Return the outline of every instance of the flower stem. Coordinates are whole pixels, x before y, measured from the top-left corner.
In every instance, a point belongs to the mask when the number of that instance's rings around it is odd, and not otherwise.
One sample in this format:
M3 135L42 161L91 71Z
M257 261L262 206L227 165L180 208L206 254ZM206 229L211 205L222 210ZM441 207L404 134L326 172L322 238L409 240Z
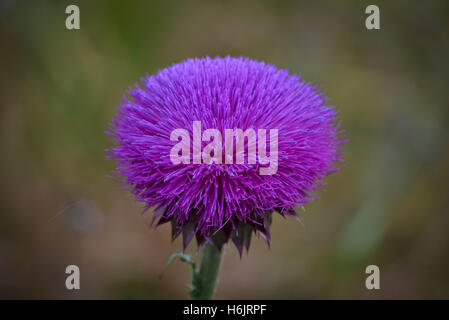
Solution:
M212 243L207 243L204 245L202 259L199 271L194 272L191 291L191 295L192 299L201 300L208 300L212 299L215 291L215 286L217 281L217 277L219 270L222 258L222 252L218 249L216 245Z

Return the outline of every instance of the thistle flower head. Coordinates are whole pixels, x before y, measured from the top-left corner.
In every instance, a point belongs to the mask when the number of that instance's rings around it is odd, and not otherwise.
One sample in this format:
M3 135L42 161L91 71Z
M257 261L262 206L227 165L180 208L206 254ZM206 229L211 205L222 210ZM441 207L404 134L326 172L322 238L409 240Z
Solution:
M106 152L119 163L116 171L121 174L138 201L144 202L146 209L154 207L154 217L160 224L171 222L173 239L182 234L185 248L195 235L199 247L206 241L213 241L219 248L231 238L241 254L243 247L248 249L252 233L260 234L269 242L272 213L296 217L295 209L313 199L311 193L321 184L324 177L337 169L333 164L342 158L338 147L343 141L338 139L338 127L334 108L326 105L326 98L317 89L286 70L278 70L275 66L244 58L208 58L191 59L159 71L156 75L144 77L123 99L110 133L117 141L117 145ZM211 141L217 143L210 154L216 161L203 161L206 148ZM181 127L186 134L181 145L171 134ZM243 132L244 136L231 136L231 141L225 141L226 129ZM203 135L195 140L195 124L199 122ZM219 133L205 139L204 131L214 128ZM180 161L174 163L171 153L174 149ZM265 158L259 153L266 144ZM261 174L268 167L272 167L271 173ZM270 134L271 130L277 134L276 139ZM243 162L237 160L243 153ZM250 158L251 151L257 154ZM226 149L230 142L232 148ZM175 150L176 145L183 147Z

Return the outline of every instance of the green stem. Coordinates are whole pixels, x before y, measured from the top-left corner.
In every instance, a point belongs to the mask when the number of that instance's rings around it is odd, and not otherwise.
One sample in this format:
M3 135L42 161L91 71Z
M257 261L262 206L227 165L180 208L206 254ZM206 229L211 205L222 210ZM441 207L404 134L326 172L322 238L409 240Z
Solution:
M202 259L199 271L194 272L191 291L191 295L192 299L201 300L209 300L213 298L215 287L217 281L217 277L221 263L222 253L215 245L207 242L204 246L203 251Z

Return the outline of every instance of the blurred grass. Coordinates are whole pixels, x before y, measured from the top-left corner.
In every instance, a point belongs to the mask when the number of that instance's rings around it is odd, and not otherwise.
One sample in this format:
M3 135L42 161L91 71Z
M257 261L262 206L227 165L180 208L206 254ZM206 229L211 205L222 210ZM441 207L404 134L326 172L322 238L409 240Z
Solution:
M331 1L176 1L160 2L138 1L8 1L0 5L0 34L3 44L0 53L1 86L0 133L1 158L0 209L0 298L186 298L190 270L180 263L174 263L161 281L158 276L170 254L182 247L178 241L171 245L167 228L149 229L150 215L140 216L142 206L108 176L115 164L105 160L105 151L113 142L104 134L124 92L144 75L193 56L242 55L269 62L285 68L320 86L337 108L350 143L346 144L344 169L329 177L318 202L308 204L303 215L304 227L290 220L274 218L271 250L260 240L254 241L251 252L240 260L234 249L228 247L220 278L217 298L449 298L448 257L449 252L447 183L449 176L449 164L447 120L449 96L447 88L449 41L449 7L446 1L377 1L381 11L381 31L367 31L364 26L366 1L335 2ZM79 264L82 276L81 291L71 293L64 288L65 268L69 264ZM367 264L378 264L381 270L381 290L375 293L364 288L364 271ZM73 3L79 5L81 12L81 30L65 30L65 6ZM187 250L196 255L194 247Z

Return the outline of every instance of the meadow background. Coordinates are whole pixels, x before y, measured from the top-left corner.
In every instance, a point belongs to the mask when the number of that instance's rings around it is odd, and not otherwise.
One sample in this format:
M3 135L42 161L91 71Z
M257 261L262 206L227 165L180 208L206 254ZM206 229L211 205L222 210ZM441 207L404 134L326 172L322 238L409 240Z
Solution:
M216 297L220 299L449 298L449 218L448 211L449 151L448 146L449 2L444 1L148 1L24 1L2 0L0 6L0 298L60 298L187 299L191 272L188 266L176 261L158 278L170 254L181 249L180 239L171 244L169 226L150 228L151 213L141 214L143 206L108 176L115 164L105 159L105 150L114 143L105 133L124 93L143 76L190 57L215 56L246 56L285 68L320 86L337 108L343 127L350 142L344 146L345 156L344 169L328 177L319 201L308 204L301 214L304 226L293 220L274 217L271 249L260 239L254 239L250 252L241 258L233 247L227 247ZM365 7L373 2L381 8L381 30L368 32L365 27ZM81 268L81 291L68 291L65 287L65 267L74 263ZM70 31L65 28L65 6L77 3L81 12L81 30ZM368 291L365 287L365 266L377 264L381 271L381 290ZM199 260L195 245L186 250Z

